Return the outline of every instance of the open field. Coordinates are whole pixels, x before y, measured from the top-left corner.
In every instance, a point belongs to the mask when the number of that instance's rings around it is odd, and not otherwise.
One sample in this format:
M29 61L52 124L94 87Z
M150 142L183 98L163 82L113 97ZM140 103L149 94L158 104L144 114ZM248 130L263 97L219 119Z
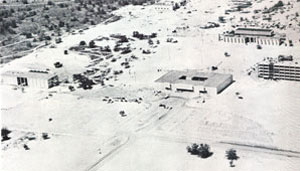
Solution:
M202 159L196 156L193 156L186 152L186 148L189 144L189 142L177 142L166 140L161 140L157 138L142 138L135 142L125 147L125 148L112 158L106 161L105 165L98 170L116 171L120 168L127 170L185 170L206 169L219 171L220 170L241 170L250 171L254 169L257 170L274 170L278 171L283 170L287 170L299 167L298 163L300 159L292 159L284 157L267 154L258 154L254 151L244 151L238 148L238 155L242 158L235 162L236 167L232 168L228 167L229 163L225 156L225 151L231 146L221 146L213 144L211 149L214 153L209 159Z
M112 12L114 16L122 16L119 20L113 22L109 20L74 35L62 34L63 42L38 49L26 56L1 65L1 72L12 70L23 70L33 67L44 67L58 73L61 84L48 90L21 89L0 84L1 116L2 125L13 132L9 134L11 139L1 142L1 159L3 163L1 170L10 171L22 170L26 171L39 170L57 170L66 171L71 170L192 170L199 169L216 171L221 170L264 170L293 171L300 167L300 115L300 84L296 82L264 80L257 78L256 64L267 57L276 57L280 55L292 55L296 58L300 58L300 42L295 35L299 35L300 31L296 14L300 2L292 1L284 8L271 12L272 21L263 20L264 8L270 9L276 1L251 1L252 5L242 10L247 12L224 12L235 7L234 1L200 1L192 0L180 9L161 12L154 9L153 5L141 6L128 5ZM212 66L218 66L217 73L233 74L234 82L220 94L216 96L204 95L192 95L186 92L176 93L161 89L154 81L170 70L180 70L195 69L207 72L211 71ZM225 31L229 31L238 25L250 24L266 27L286 34L288 40L293 40L294 46L263 46L260 50L253 44L239 44L219 42L218 35ZM203 159L189 154L185 148L192 143L208 143L214 153L209 159ZM78 82L73 80L74 74L80 74L96 83L89 89L83 89ZM229 162L225 157L225 151L231 148L236 149L240 159L234 162L236 167L229 167ZM206 29L201 28L210 22L219 23L219 27ZM62 63L63 67L57 68L53 65L56 61ZM140 38L133 33L137 32L148 38ZM225 16L225 22L220 22L219 16ZM286 14L293 19L287 21ZM282 23L278 26L271 26L278 22ZM241 21L240 17L249 19ZM281 28L288 23L292 25ZM90 46L92 40L96 45ZM69 91L71 86L75 91ZM225 53L231 54L226 58ZM258 9L262 12L254 13Z

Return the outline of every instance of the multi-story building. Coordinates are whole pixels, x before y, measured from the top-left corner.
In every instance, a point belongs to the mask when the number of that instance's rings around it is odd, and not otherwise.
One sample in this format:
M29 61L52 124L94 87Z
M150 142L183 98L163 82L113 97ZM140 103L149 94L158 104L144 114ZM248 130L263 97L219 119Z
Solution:
M292 60L294 59L289 57L284 59L283 58L273 59L274 58L269 58L263 61L258 64L258 76L265 79L280 80L300 81L300 65L299 60Z

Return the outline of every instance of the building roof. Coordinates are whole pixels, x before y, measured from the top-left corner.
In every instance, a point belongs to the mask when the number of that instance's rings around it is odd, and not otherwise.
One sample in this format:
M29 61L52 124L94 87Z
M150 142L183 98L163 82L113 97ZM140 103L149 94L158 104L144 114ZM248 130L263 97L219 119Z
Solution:
M213 72L200 72L196 70L189 70L187 71L171 71L167 73L155 81L156 82L164 83L181 84L186 84L198 86L215 87L216 87L232 76L231 74L224 74ZM186 77L185 78L185 79L182 78Z
M57 75L54 73L53 73L46 71L34 70L30 70L26 72L24 71L7 71L0 75L2 75L2 76L19 77L35 78L42 79L49 79Z
M235 30L235 34L240 35L246 35L261 36L272 36L274 34L273 30L269 29L255 28L238 28Z
M300 58L293 58L293 60L289 61L285 60L283 61L279 61L278 58L267 58L265 59L261 62L258 64L265 65L270 65L268 64L273 63L275 65L287 66L300 67Z
M239 30L248 31L259 31L266 32L270 32L273 30L269 29L255 28L238 28L235 30L241 31Z

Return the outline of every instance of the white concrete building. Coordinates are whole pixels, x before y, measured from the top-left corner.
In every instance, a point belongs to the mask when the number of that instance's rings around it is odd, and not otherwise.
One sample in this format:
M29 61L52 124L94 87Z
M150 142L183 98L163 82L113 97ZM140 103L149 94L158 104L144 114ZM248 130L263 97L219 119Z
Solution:
M263 61L258 64L258 77L266 79L277 80L279 80L300 81L300 58L295 59L287 57L288 58L279 58L277 59L273 58L269 58Z
M226 88L233 82L233 76L230 74L224 74L212 72L201 72L194 70L190 70L188 71L171 71L167 73L155 81L156 82L160 84L161 84L162 88L176 92L181 92L183 91L188 92L192 92L198 94L204 93L202 94L216 95L220 93Z
M274 45L278 46L282 45L286 43L286 39L285 35L283 35L275 34L273 30L269 29L251 28L237 28L235 31L229 32L224 33L219 35L219 41L221 41L229 43L243 43L245 44L252 43L260 45Z
M7 85L20 86L33 88L46 89L50 88L58 84L58 77L57 75L46 70L47 71L35 70L30 70L25 72L23 71L8 71L4 72L1 76L1 83Z
M153 5L154 9L158 11L162 11L160 12L165 11L169 11L173 10L173 4L171 3L157 3Z

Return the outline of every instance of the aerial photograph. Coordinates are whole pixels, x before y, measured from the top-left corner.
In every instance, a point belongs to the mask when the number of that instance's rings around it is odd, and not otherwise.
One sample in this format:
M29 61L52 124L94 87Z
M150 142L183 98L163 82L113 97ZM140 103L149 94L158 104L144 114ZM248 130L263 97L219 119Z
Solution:
M0 120L1 132L0 171L6 171L262 171L300 171L300 0L0 0Z

